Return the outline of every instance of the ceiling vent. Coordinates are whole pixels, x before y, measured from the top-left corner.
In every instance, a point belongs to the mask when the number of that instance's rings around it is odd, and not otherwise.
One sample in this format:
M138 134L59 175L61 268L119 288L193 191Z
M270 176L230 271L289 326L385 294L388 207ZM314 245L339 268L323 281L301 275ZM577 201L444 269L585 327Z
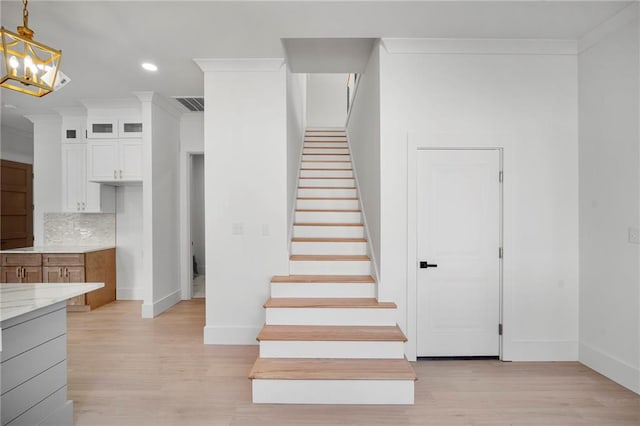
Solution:
M200 112L204 111L204 97L175 97L176 100L191 112Z

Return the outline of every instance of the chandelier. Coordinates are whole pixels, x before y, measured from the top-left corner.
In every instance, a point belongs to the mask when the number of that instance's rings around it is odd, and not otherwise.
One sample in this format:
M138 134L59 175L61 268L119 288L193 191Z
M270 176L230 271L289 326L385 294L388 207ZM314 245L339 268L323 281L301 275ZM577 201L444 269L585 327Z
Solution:
M54 90L58 76L62 52L32 40L35 32L28 27L28 12L27 8L28 0L23 0L23 26L17 26L17 34L8 30L3 27L0 29L2 42L0 49L2 53L0 67L0 86L37 97L41 97Z

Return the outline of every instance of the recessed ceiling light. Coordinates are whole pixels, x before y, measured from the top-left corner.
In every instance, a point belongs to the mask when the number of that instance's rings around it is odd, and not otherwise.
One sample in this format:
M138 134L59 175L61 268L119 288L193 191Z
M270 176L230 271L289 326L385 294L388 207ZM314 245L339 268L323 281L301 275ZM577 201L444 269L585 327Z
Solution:
M150 71L154 72L158 70L158 68L155 64L146 62L141 64L142 68L148 71Z

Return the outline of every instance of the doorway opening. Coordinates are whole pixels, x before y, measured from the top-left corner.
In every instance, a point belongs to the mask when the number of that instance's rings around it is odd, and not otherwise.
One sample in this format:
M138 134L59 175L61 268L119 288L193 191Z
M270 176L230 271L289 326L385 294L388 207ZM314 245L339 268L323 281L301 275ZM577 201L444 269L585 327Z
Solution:
M205 236L205 214L204 191L204 154L195 154L191 156L190 179L190 222L192 273L191 288L191 294L193 298L204 298L206 295L205 291L206 275Z

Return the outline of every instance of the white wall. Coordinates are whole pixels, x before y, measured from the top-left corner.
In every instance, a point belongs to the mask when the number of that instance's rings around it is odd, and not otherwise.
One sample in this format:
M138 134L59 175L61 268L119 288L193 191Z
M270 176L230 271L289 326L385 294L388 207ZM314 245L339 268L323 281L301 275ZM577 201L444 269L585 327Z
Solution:
M639 246L628 240L628 228L639 229L640 164L639 134L638 123L640 108L639 26L636 13L635 20L622 26L579 54L580 140L579 146L580 186L580 361L636 392L640 392L640 330L638 321L640 308L640 275Z
M304 139L304 135L306 126L306 91L307 79L306 74L297 74L291 73L287 68L287 223L289 226L289 240L291 235L293 220L292 221L295 204L295 200L297 192L297 184L300 161L301 150Z
M346 104L347 100L346 86L347 82L347 74L308 74L307 83L307 126L311 128L316 127L333 127L344 128L347 114Z
M191 238L193 245L193 254L196 260L198 270L198 274L202 275L206 274L205 241L205 227L204 192L204 155L192 155L191 182Z
M364 73L359 75L359 81L358 86L349 116L346 130L349 138L350 145L366 227L368 233L369 245L376 275L380 272L377 266L380 259L380 173L381 169L380 148L380 54L377 45L372 51L370 58Z
M118 300L143 300L145 280L142 266L143 262L143 210L142 205L143 185L117 186L116 193L116 248L117 283L116 296Z
M44 241L44 221L43 214L47 212L60 212L62 207L62 196L61 189L62 185L61 156L61 117L57 115L33 115L26 117L34 123L33 138L34 142L33 155L33 169L34 175L33 188L34 210L34 245L42 245Z
M231 344L256 344L255 338L264 322L263 303L268 299L270 278L274 275L288 274L287 230L287 131L286 72L281 60L261 59L202 60L197 62L204 71L205 103L205 186L207 279L206 284L206 324L204 336L205 343Z
M411 187L415 190L415 162L417 147L499 147L504 149L504 314L503 359L508 360L576 360L578 353L578 242L577 97L577 59L575 47L567 49L566 43L531 43L509 42L503 54L504 43L488 41L436 41L434 45L428 40L412 45L414 54L391 54L381 48L381 195L380 299L396 301L400 312L399 322L409 336L408 354L415 355L415 193L407 194ZM413 165L413 176L407 174Z
M23 131L6 126L1 126L0 143L0 158L6 160L30 164L33 164L33 154L34 150L33 141L33 134L27 133Z
M136 93L142 103L143 139L143 217L145 293L142 308L142 316L146 318L155 317L178 302L182 295L180 279L181 264L180 259L179 231L180 227L178 206L179 196L179 158L180 114L171 103L160 96L151 92Z

